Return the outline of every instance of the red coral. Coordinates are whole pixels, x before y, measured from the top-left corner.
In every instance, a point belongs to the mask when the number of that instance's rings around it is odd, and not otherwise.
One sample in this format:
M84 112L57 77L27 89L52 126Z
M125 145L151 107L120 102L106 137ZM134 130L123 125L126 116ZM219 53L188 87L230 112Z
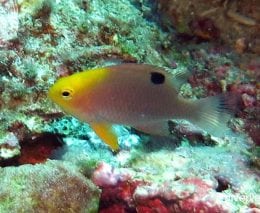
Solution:
M201 86L205 88L207 92L207 96L211 96L216 95L222 92L222 87L220 83L221 82L215 81L209 78L208 73L204 73L202 74L192 75L188 80L192 87L196 87Z
M229 90L236 93L241 94L241 98L242 102L241 104L243 111L239 112L239 117L243 118L245 122L245 129L256 145L260 145L260 139L259 141L260 136L259 129L258 113L259 109L259 102L257 99L257 94L260 87L258 83L249 83L245 84L235 84L230 86Z
M230 86L230 91L235 92L241 94L245 93L249 95L256 95L256 86L252 84L235 84Z
M137 186L143 183L144 182L136 181L123 181L125 182L120 182L115 186L106 186L102 188L102 192L100 202L100 212L107 213L111 212L115 212L113 207L115 207L116 210L117 208L117 212L123 212L134 211L133 194Z
M227 212L222 208L223 207L216 204L215 204L213 200L206 200L204 199L207 195L213 188L213 186L198 178L189 178L182 181L184 182L182 183L192 185L196 187L193 196L187 198L180 201L179 200L179 204L181 211L179 212L192 212L196 213L203 212L209 212L214 213L223 212Z
M155 199L147 200L141 204L136 207L137 212L140 213L170 213L169 209L166 206L160 199L156 198Z
M18 159L18 163L21 165L22 164L33 164L45 162L51 155L55 149L62 146L62 142L54 135L42 135L41 137L37 137L35 140L29 141L25 141L20 144L21 146L21 155Z
M132 198L132 196L136 188L140 183L141 182L131 182L125 181L127 182L123 182L117 183L119 184L115 186L111 186L103 188L102 194L101 196L101 200L106 201L117 201L130 202Z
M168 213L172 212L177 213L185 213L192 212L197 213L202 212L227 212L222 206L217 204L214 198L211 194L212 192L216 192L213 184L208 183L200 179L195 177L196 178L188 178L178 182L182 185L190 185L195 187L194 191L188 193L185 188L183 192L176 194L173 190L171 198L169 195L171 194L164 192L168 190L164 188L161 190L156 189L149 191L148 189L147 193L138 195L136 190L137 186L141 187L148 184L140 181L128 181L120 182L116 185L112 186L107 186L102 188L102 193L100 201L100 207L99 212L106 213L125 213L129 212L138 213ZM184 193L187 196L183 196Z
M229 85L229 86L228 90L240 96L241 96L241 101L240 106L241 104L241 109L250 108L255 107L257 102L256 98L257 90L257 85L251 84L235 84L233 85ZM243 114L245 113L241 113L243 118L244 115Z

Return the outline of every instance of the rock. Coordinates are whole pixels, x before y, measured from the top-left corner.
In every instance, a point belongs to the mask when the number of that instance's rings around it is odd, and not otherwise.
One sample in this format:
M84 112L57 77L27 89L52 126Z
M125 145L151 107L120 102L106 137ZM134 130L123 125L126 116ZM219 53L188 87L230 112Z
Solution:
M97 212L98 208L100 191L91 181L87 179L73 166L67 163L63 163L56 161L49 161L45 164L31 165L25 165L18 167L12 167L0 168L0 212L10 212L14 213L27 212L33 213L34 212L62 213L71 212Z

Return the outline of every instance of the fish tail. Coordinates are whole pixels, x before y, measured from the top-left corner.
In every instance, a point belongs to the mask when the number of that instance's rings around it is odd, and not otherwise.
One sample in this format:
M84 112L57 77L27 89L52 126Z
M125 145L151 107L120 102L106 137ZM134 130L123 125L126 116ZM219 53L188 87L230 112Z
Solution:
M227 123L234 113L237 108L239 101L238 97L236 95L227 93L227 94L204 98L199 100L194 103L194 110L190 119L191 122L211 134L217 136L224 136L228 131Z

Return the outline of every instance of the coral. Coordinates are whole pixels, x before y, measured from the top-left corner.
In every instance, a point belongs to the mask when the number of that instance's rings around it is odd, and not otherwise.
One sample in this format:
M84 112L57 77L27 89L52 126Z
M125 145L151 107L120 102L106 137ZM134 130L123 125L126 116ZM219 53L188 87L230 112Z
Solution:
M126 164L136 172L132 177L140 178L151 185L145 186L141 185L138 189L138 194L142 195L148 199L150 197L156 198L160 195L163 203L165 199L173 200L174 196L181 197L182 200L189 197L189 194L194 194L194 189L198 188L195 194L200 198L204 196L202 192L209 191L211 199L218 200L218 206L225 200L223 207L230 206L235 209L247 207L251 202L258 203L259 198L256 194L260 184L254 182L258 179L247 167L248 161L246 157L239 154L242 151L246 150L242 141L240 145L241 151L237 150L238 145L236 140L236 146L230 141L225 142L214 147L191 147L183 145L172 152L168 151L160 151L138 155L132 157ZM224 152L228 149L232 153L231 155ZM240 204L235 203L240 200ZM250 184L253 188L249 189ZM219 162L223 162L220 166ZM239 173L234 171L240 171Z
M14 121L16 122L11 123L9 127L8 125L8 131L13 132L18 139L20 141L24 141L30 139L32 134L33 134L30 130L24 123L19 121Z
M250 157L252 165L255 166L259 171L260 169L260 150L259 146L260 144L259 145L258 143L256 147L252 147L252 148L248 150L248 154Z
M256 102L256 101L255 97L253 97L245 93L246 94L242 94L242 98L243 104L245 108L250 107L251 107L255 106Z
M6 2L0 2L0 27L1 25L0 34L0 47L5 47L8 45L8 41L16 39L19 27L18 9L16 3L15 5L14 1L8 1Z
M192 33L197 36L201 38L202 39L207 40L211 40L218 39L220 35L219 29L217 28L212 20L208 18L200 18L202 19L197 19L193 20L189 23L189 27L190 27Z
M212 186L198 178L191 178L182 180L179 184L173 183L171 187L167 186L163 188L154 186L144 187L140 187L136 189L134 195L136 202L146 206L148 212L153 210L153 209L159 212L198 212L202 211L209 212L228 212L229 209L231 212L233 207L230 206L228 210L224 206L222 200L218 201L218 198L213 190L212 192Z
M106 163L101 163L96 169L93 173L92 180L95 184L101 187L103 187L117 185L118 182L126 182L129 178L130 180L131 175L122 171L115 169L108 164Z
M61 140L59 137L51 134L41 134L43 135L34 136L33 140L24 141L20 143L21 147L21 154L17 160L19 165L26 164L31 164L42 163L46 161L47 159L51 157L54 151L62 146L63 144Z
M8 133L1 141L1 158L2 162L0 162L1 166L14 165L31 164L42 163L52 156L53 152L64 145L61 138L57 135L50 133L39 133L31 131L29 129L25 124L19 121L15 121L15 122L11 124L8 128Z
M228 190L230 187L225 177L218 177L218 184L209 180L204 180L198 177L190 177L181 179L171 180L169 179L162 183L156 182L150 183L146 181L135 179L134 176L125 180L118 178L116 180L106 175L103 180L99 178L96 182L102 189L99 212L105 213L114 212L122 213L127 212L162 212L166 213L171 212L202 212L200 211L209 212L233 212L238 210L237 202L240 198L241 195L230 197L232 194L223 193L221 192ZM258 207L249 203L248 209L256 208ZM98 173L101 168L105 169L99 166L94 173ZM107 178L115 180L116 181L107 181ZM119 177L121 173L117 173L117 177ZM135 175L138 177L138 171ZM246 202L241 199L240 202ZM243 198L248 202L250 201ZM165 176L161 176L162 179Z
M231 211L232 208L226 209L224 209L228 207L223 207L223 203L221 202L217 203L217 196L213 194L209 195L210 193L211 186L201 180L197 178L191 178L183 181L184 184L190 184L196 187L195 193L193 197L192 198L188 198L184 200L179 203L181 211L192 212L190 211L197 212L203 211L208 212L226 212Z
M260 135L259 130L260 128L257 116L255 116L255 117L247 119L245 123L244 127L246 131L252 139L257 146L260 146L260 139L259 141Z
M172 26L177 29L177 32L185 35L197 36L199 39L215 41L220 39L231 46L236 48L240 53L244 51L249 52L247 51L253 52L258 54L259 52L255 44L257 41L257 30L258 32L260 18L259 13L259 4L253 0L248 1L244 0L239 2L225 1L212 1L206 2L202 0L191 2L188 0L181 1L167 0L157 0L158 4L157 7L163 17L162 21L168 28ZM247 44L242 44L241 43L242 40L247 41ZM254 45L250 47L249 43ZM247 48L242 46L247 45Z
M156 49L166 39L165 34L153 23L148 23L142 16L137 8L128 1L110 1L109 5L100 0L86 3L79 1L60 1L56 2L47 0L23 0L14 5L19 9L14 11L19 28L14 30L15 36L5 41L5 48L0 51L0 95L1 121L0 132L6 132L16 122L20 122L26 125L32 134L36 133L51 132L71 135L69 130L61 129L62 123L66 123L67 118L60 122L54 122L50 125L46 124L56 116L62 117L61 110L53 106L46 98L46 92L51 84L60 76L70 74L87 68L126 61L140 61L146 57L146 61L156 60L159 64L163 63L162 57ZM79 139L88 139L89 128L83 126L79 132L76 122L72 122L74 134ZM137 137L131 136L126 141L126 130L121 139L123 147L129 147L139 141ZM14 13L8 2L4 1L3 6L3 16ZM125 14L119 14L123 7Z
M86 124L81 122L74 118L69 116L63 116L63 118L61 119L53 119L53 121L48 123L45 127L45 131L50 132L56 134L61 134L67 137L70 136L70 137L74 137L80 139L88 139L88 137L87 133L90 132L90 128Z
M241 95L241 103L243 111L240 111L239 116L244 119L245 123L244 127L246 131L251 137L253 139L254 143L258 145L260 144L259 139L259 128L260 128L258 123L259 117L258 118L259 104L258 91L258 87L257 83L251 83L249 84L239 84L237 85L235 84L230 87L230 90L237 93Z
M0 166L4 161L5 160L10 159L20 155L20 149L19 142L17 138L13 133L9 132L6 136L0 139Z
M254 59L250 59L250 60L247 64L243 64L242 68L243 68L248 71L251 75L256 77L256 79L259 79L260 75L258 71L260 68L260 59L258 58L252 58ZM258 83L258 87L259 89L259 85Z
M51 1L47 0L24 0L20 2L19 3L20 9L23 14L29 13L30 15L35 16L45 5L50 4L51 4Z
M231 142L226 142L226 144L217 144L223 148L209 147L205 152L205 147L198 148L187 146L178 147L174 152L168 151L157 151L140 155L132 153L130 158L122 163L121 167L128 167L123 169L115 167L102 163L97 167L93 173L92 180L102 189L102 193L100 203L100 212L110 212L114 210L118 212L198 212L202 211L209 212L234 212L240 209L246 209L259 208L257 191L259 188L256 175L252 175L252 171L247 168L247 163L242 163L245 158L240 155L241 151L237 150L238 147L234 148ZM224 151L230 146L229 150L232 154L232 157ZM220 158L222 162L229 162L219 165ZM121 157L127 153L120 153ZM241 147L243 151L246 149Z
M18 167L10 167L0 168L0 185L1 183L0 192L0 211L3 212L68 212L97 212L99 200L100 191L94 186L92 182L88 180L72 165L55 161L49 161L45 164L31 165L26 165Z
M137 206L136 211L139 213L143 212L144 213L155 212L166 213L170 213L170 208L169 210L166 206L160 199L156 198L154 199L146 200L145 199L143 203L142 203Z
M225 212L228 208L230 212L259 212L259 178L257 174L259 167L259 63L259 40L257 36L259 25L259 8L255 0L227 1L183 1L117 0L106 1L100 0L85 1L65 0L54 1L46 0L31 0L9 1L3 0L0 4L0 139L1 166L6 166L0 169L0 212L45 212L103 212ZM57 78L90 68L115 64L123 62L147 63L165 67L171 74L187 69L190 74L189 81L181 86L180 94L186 98L199 98L227 92L236 92L241 99L241 103L230 124L237 133L229 133L223 138L218 138L207 135L182 121L170 121L171 138L147 136L125 127L116 127L119 136L120 152L116 155L112 154L89 127L76 119L65 115L59 108L52 105L45 95L48 89ZM102 191L99 208L98 205L100 192L88 179L89 177ZM234 47L236 52L231 51L230 47ZM59 161L47 160L51 158ZM20 165L29 163L34 165Z
M142 182L138 181L126 181L122 182L118 182L117 185L113 186L106 186L102 187L102 191L100 201L100 205L99 212L108 213L114 208L119 212L134 212L135 207L134 205L133 194L136 188Z
M106 147L106 145L102 144L100 139L96 135L87 124L80 121L75 118L69 116L65 116L61 119L56 119L46 125L45 126L45 131L55 134L59 134L64 136L65 137L73 137L78 139L83 140L89 141L92 147ZM140 141L140 138L136 135L131 133L128 129L118 125L114 125L114 129L119 136L119 143L121 148L128 149L135 146L139 145Z

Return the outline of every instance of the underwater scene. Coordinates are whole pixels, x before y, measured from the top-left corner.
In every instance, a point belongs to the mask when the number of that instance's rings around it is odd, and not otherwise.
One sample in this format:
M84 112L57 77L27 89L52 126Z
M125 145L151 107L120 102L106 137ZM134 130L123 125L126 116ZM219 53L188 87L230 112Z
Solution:
M260 0L195 0L0 0L0 213L237 213L260 213Z

